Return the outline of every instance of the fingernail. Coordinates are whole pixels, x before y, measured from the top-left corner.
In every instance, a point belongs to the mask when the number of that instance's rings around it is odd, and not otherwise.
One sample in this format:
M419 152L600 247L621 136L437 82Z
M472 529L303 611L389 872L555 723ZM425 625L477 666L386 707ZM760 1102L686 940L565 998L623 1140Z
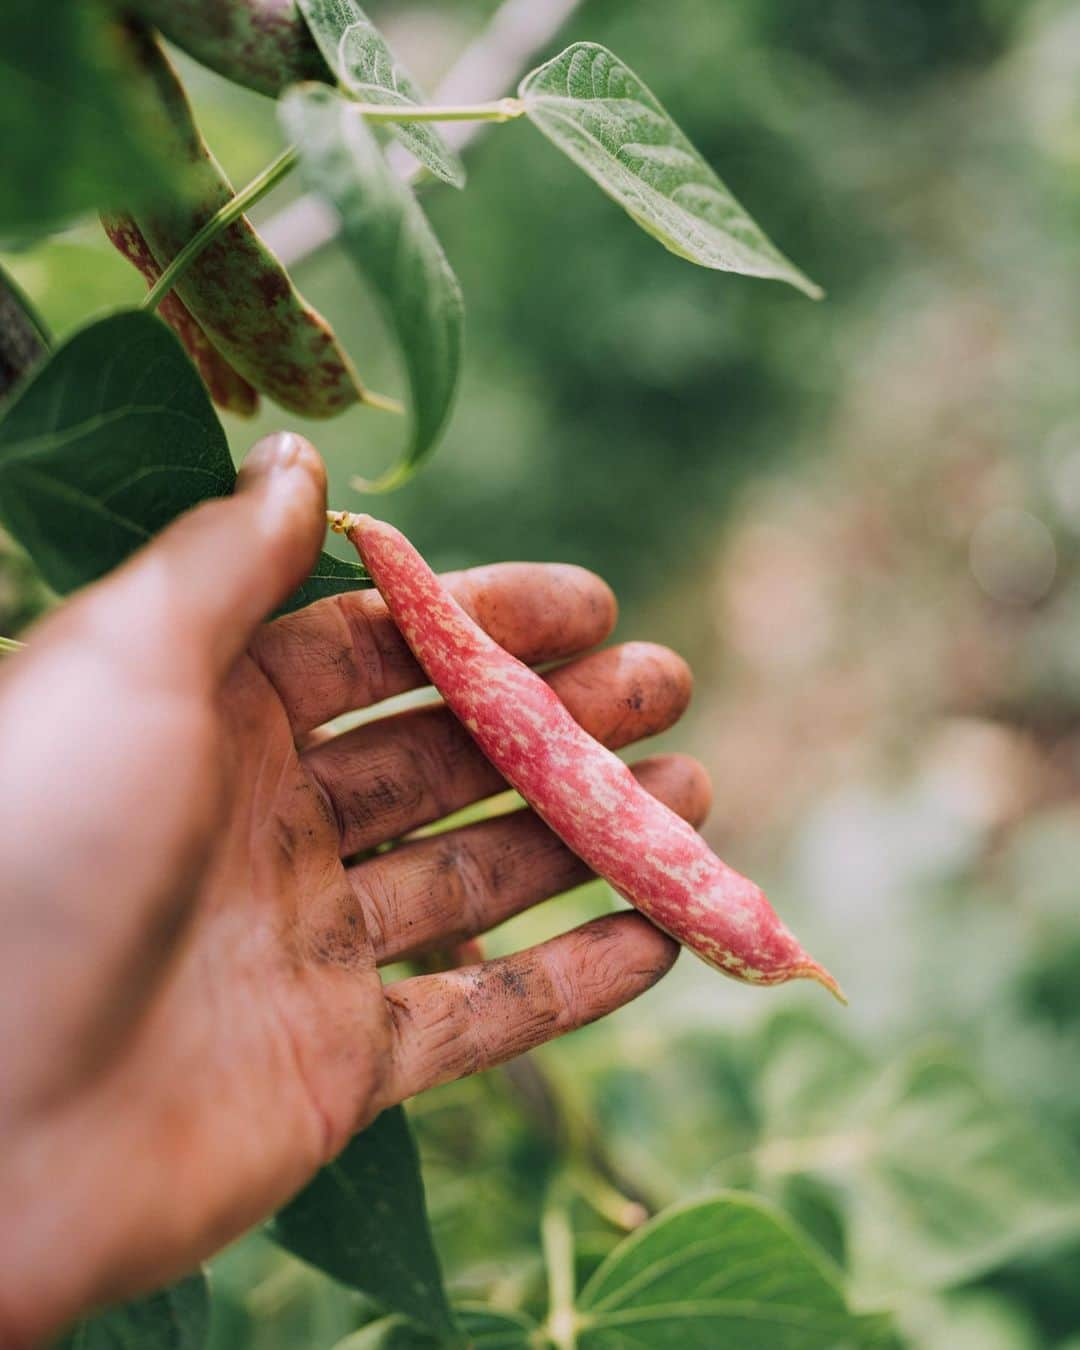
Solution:
M314 458L314 453L303 438L291 432L280 432L268 436L257 442L245 458L242 467L242 473L262 475L290 470L304 460L309 452Z

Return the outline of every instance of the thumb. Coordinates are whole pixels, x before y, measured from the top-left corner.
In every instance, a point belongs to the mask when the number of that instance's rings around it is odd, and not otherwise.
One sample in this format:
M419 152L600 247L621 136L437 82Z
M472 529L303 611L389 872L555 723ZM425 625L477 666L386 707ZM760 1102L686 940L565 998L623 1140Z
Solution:
M290 595L310 572L325 534L326 476L322 459L308 441L292 433L276 433L258 442L244 460L233 496L203 503L172 524L99 588L96 599L110 628L122 623L129 637L137 626L140 648L167 652L173 664L194 664L216 679L222 677L248 645L258 624Z

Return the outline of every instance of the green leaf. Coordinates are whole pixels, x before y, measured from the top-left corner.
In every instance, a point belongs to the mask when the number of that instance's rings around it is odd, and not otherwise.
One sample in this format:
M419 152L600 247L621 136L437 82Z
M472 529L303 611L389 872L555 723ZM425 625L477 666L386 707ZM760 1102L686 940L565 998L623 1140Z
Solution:
M109 1310L97 1316L79 1323L65 1338L57 1350L202 1350L208 1339L210 1320L210 1298L208 1280L200 1270L167 1289L142 1299Z
M7 128L0 164L0 230L13 236L57 225L86 210L144 199L164 186L163 170L152 150L154 119L148 110L139 70L130 58L118 25L98 0L68 0L44 10L35 0L4 0L0 7L0 125Z
M314 569L308 578L290 598L279 614L293 612L323 598L358 589L370 589L373 585L366 570L361 564L341 559L322 551Z
M27 298L2 266L0 266L0 406L8 399L31 372L47 355L51 342L47 328Z
M579 42L525 77L518 90L532 122L668 250L704 267L785 281L817 299L824 293L780 253L749 216L641 80L604 46Z
M525 1316L476 1306L460 1306L455 1309L462 1336L453 1338L450 1344L467 1344L469 1350L538 1350L539 1343L536 1325ZM339 1342L333 1350L438 1350L448 1344L446 1338L433 1336L406 1319L396 1315L371 1324Z
M304 1189L272 1222L270 1235L293 1254L441 1335L453 1331L453 1324L429 1227L418 1154L406 1116L400 1107L385 1111Z
M342 239L358 270L368 277L396 335L403 355L413 401L413 426L409 447L402 461L375 484L362 483L364 490L387 490L407 481L432 451L448 420L460 376L464 314L460 288L440 244L413 194L390 169L360 110L327 86L305 85L292 89L279 105L286 134L301 147L303 169L311 186L329 200L341 217Z
M64 594L109 572L179 514L203 500L231 493L236 476L226 439L203 384L175 335L157 316L126 310L89 325L63 344L23 389L0 422L0 521L32 557L49 585ZM317 599L370 584L363 568L323 554L309 579L282 608L284 613Z
M37 372L0 423L0 520L31 555L51 587L63 594L110 571L178 514L202 499L229 494L236 477L224 435L199 377L172 332L155 316L127 311L105 318L79 331Z
M995 1098L969 1069L948 1052L923 1048L882 1069L830 1030L806 1017L780 1016L766 1030L755 1056L764 1066L756 1089L763 1122L763 1138L752 1153L759 1182L772 1189L793 1176L812 1175L831 1182L844 1216L853 1298L870 1306L900 1289L935 1290L962 1284L1017 1257L1036 1245L1064 1242L1080 1234L1080 1159L1040 1126Z
M994 1098L970 1071L950 1057L930 1052L916 1055L881 1084L881 1094L865 1111L866 1142L856 1164L849 1232L853 1286L862 1301L872 1301L901 1287L943 1288L968 1281L1033 1248L1072 1239L1080 1232L1080 1163L1034 1123Z
M838 1350L866 1345L886 1334L884 1319L854 1317L848 1310L835 1272L781 1214L763 1201L747 1196L731 1194L668 1210L620 1244L583 1289L579 1301L581 1350L621 1350L635 1345L682 1350L710 1350L725 1344L744 1350Z
M299 0L299 6L327 64L350 96L362 102L389 106L414 107L425 103L426 99L405 68L397 62L386 40L355 0ZM460 159L433 125L425 123L390 123L387 128L422 164L441 180L459 188L465 185L465 169Z

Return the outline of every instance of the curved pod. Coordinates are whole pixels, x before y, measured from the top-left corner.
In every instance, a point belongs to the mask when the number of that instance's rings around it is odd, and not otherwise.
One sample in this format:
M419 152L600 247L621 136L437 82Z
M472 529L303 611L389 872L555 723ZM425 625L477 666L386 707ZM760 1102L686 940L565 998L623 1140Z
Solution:
M648 918L721 972L749 984L772 985L803 977L815 980L844 1000L834 978L807 954L776 914L761 889L719 860L693 828L642 788L623 762L586 734L543 680L490 639L452 598L410 542L392 526L368 516L343 515L332 522L352 540L407 643L437 689L489 759L572 850Z

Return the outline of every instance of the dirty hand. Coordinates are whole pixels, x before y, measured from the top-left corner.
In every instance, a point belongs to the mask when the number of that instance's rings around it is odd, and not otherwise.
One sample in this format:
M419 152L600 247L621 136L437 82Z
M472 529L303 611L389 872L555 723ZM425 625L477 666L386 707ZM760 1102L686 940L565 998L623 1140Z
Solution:
M325 477L319 456L298 436L263 440L245 462L235 496L193 510L115 573L54 612L0 668L0 1043L0 1204L5 1234L0 1293L0 1345L31 1346L86 1310L169 1282L280 1205L381 1110L431 1086L496 1064L614 1010L648 988L673 962L676 946L634 913L612 915L510 958L382 985L377 967L455 944L585 879L584 867L527 811L364 854L499 790L501 781L450 714L435 706L378 718L331 738L317 728L425 682L373 591L331 598L268 625L262 622L308 573L324 535ZM596 738L618 747L667 728L682 712L690 690L687 669L671 652L640 642L574 657L607 637L614 621L614 598L599 579L575 567L510 564L455 575L453 593L497 641L531 664L570 658L550 679L572 713ZM638 766L646 787L696 823L708 808L708 782L693 761L665 755Z

